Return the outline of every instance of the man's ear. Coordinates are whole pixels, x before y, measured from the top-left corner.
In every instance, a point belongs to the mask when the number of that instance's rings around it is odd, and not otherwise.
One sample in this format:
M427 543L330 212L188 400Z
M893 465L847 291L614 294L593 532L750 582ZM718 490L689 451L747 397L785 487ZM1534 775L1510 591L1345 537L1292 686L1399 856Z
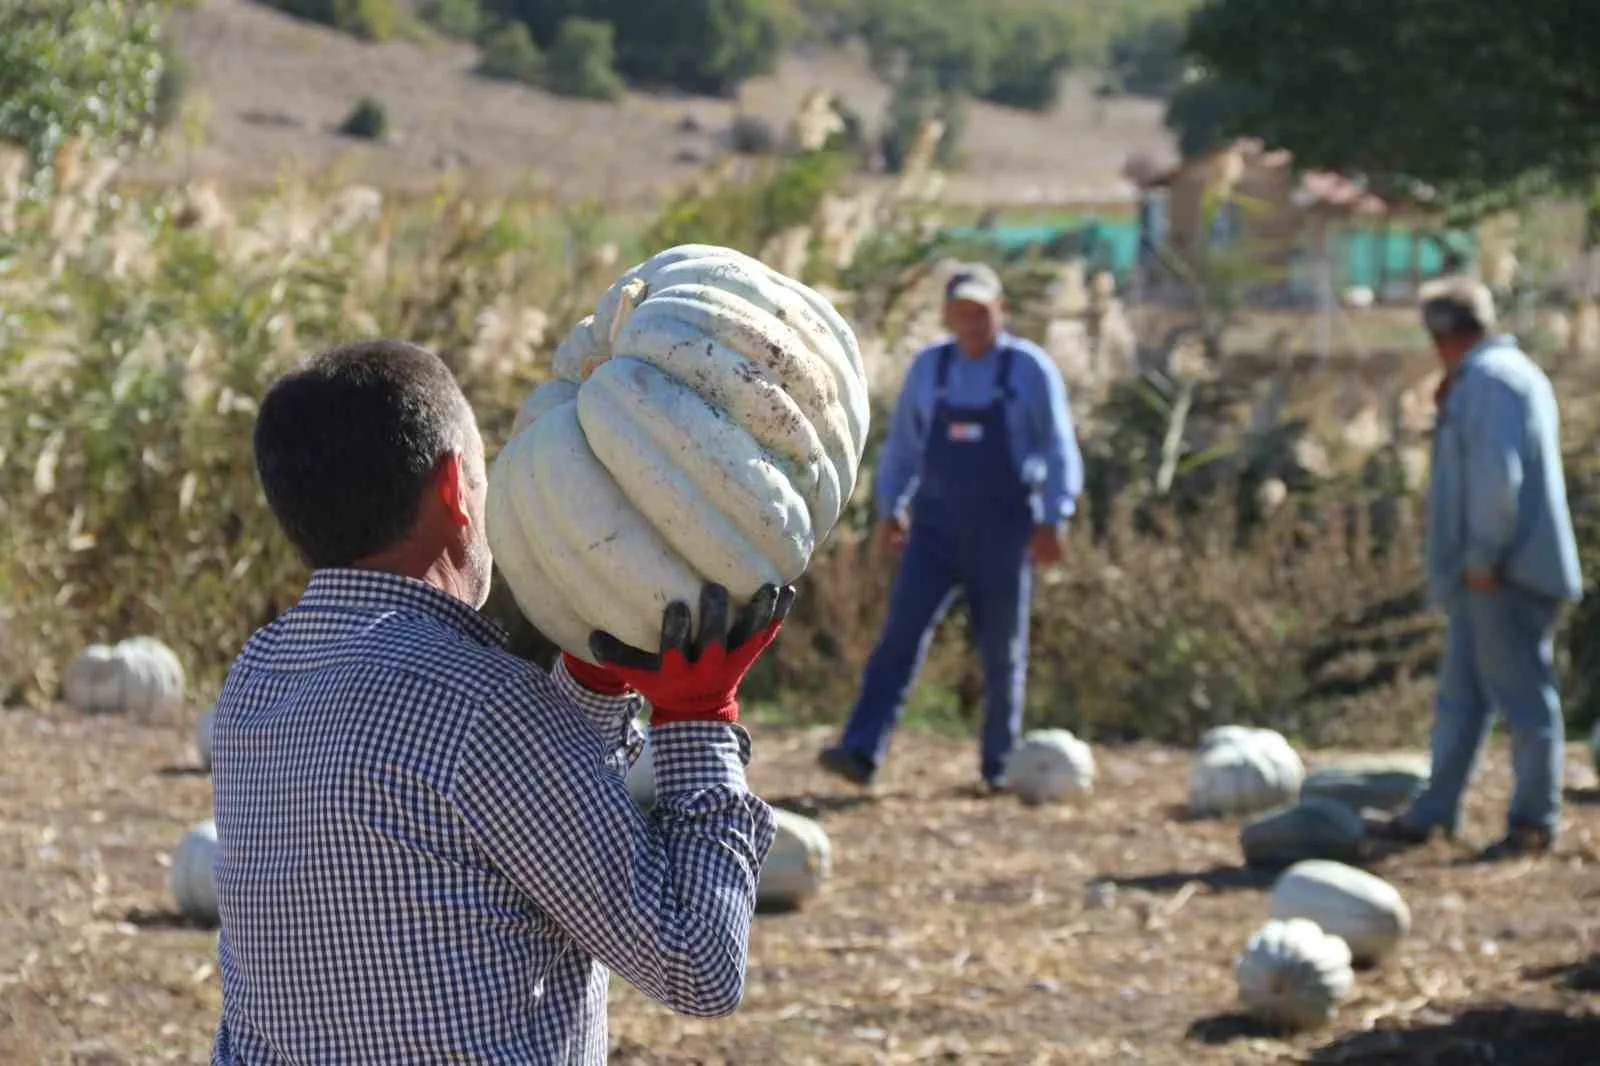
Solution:
M461 453L451 451L442 456L436 465L433 476L434 489L448 519L452 525L464 528L472 524L468 505L468 496L465 465Z

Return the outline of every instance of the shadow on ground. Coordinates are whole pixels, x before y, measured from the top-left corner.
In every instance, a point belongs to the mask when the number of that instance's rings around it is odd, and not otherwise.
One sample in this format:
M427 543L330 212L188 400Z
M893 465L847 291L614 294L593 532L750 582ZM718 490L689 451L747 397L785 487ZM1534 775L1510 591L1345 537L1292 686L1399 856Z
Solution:
M1600 1015L1500 1006L1470 1009L1443 1022L1388 1028L1342 1036L1319 1048L1303 1060L1309 1066L1348 1064L1373 1066L1579 1066L1600 1062Z
M1579 992L1600 992L1600 951L1580 961L1547 966L1526 968L1523 974L1526 979L1534 981L1553 981L1562 987ZM1596 1059L1600 1062L1600 1049L1596 1049Z
M1564 790L1565 800L1569 803L1582 806L1595 806L1600 805L1600 788L1568 788Z
M1133 889L1157 893L1179 891L1188 883L1197 882L1201 887L1217 892L1263 889L1270 888L1277 876L1277 871L1243 866L1216 866L1200 870L1178 870L1142 875L1122 876L1104 876L1094 879L1098 883L1111 884L1120 889Z
M127 912L121 920L139 929L147 931L180 930L186 931L206 928L205 926L192 921L176 911L137 908Z
M209 771L197 765L170 765L163 767L156 771L157 775L161 777L209 777Z

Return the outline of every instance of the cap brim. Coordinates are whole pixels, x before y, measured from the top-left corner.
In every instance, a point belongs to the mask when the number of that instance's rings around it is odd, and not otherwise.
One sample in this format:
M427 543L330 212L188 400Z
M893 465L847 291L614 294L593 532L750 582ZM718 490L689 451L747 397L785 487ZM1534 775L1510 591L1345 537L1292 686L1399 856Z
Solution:
M991 288L975 282L966 282L954 286L949 289L946 295L947 302L962 301L972 302L991 306L999 303L1001 299L1001 293Z

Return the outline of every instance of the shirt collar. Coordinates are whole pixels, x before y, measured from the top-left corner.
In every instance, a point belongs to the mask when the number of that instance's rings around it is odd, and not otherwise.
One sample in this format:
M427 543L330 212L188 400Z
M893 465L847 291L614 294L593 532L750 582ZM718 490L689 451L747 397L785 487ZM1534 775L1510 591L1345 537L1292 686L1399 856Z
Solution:
M297 606L338 610L379 611L411 611L430 615L485 646L503 647L510 637L500 625L460 600L420 580L389 572L348 568L324 568L313 572Z

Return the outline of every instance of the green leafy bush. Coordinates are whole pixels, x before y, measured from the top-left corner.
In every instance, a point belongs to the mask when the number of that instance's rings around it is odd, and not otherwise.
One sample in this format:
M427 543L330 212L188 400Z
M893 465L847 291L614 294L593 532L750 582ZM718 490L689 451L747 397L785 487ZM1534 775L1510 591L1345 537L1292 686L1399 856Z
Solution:
M344 135L361 139L379 141L387 137L389 130L389 122L386 106L380 101L371 97L362 97L339 127L339 132Z
M615 69L614 34L611 24L573 16L562 22L546 59L545 83L551 91L568 96L612 101L622 96L627 88Z
M524 24L517 22L509 22L498 26L488 32L483 42L483 52L477 69L479 74L494 79L517 81L534 85L541 84L545 73L545 60Z
M161 41L162 3L133 0L11 0L0 5L0 139L24 146L36 166L47 165L68 140L82 136L110 145L147 142L158 113L165 56Z
M446 35L470 41L477 40L482 33L486 23L483 10L477 0L427 0L418 10L419 18Z
M383 41L393 36L401 22L401 15L394 0L267 0L271 5L288 14L333 27L342 31L368 40Z

